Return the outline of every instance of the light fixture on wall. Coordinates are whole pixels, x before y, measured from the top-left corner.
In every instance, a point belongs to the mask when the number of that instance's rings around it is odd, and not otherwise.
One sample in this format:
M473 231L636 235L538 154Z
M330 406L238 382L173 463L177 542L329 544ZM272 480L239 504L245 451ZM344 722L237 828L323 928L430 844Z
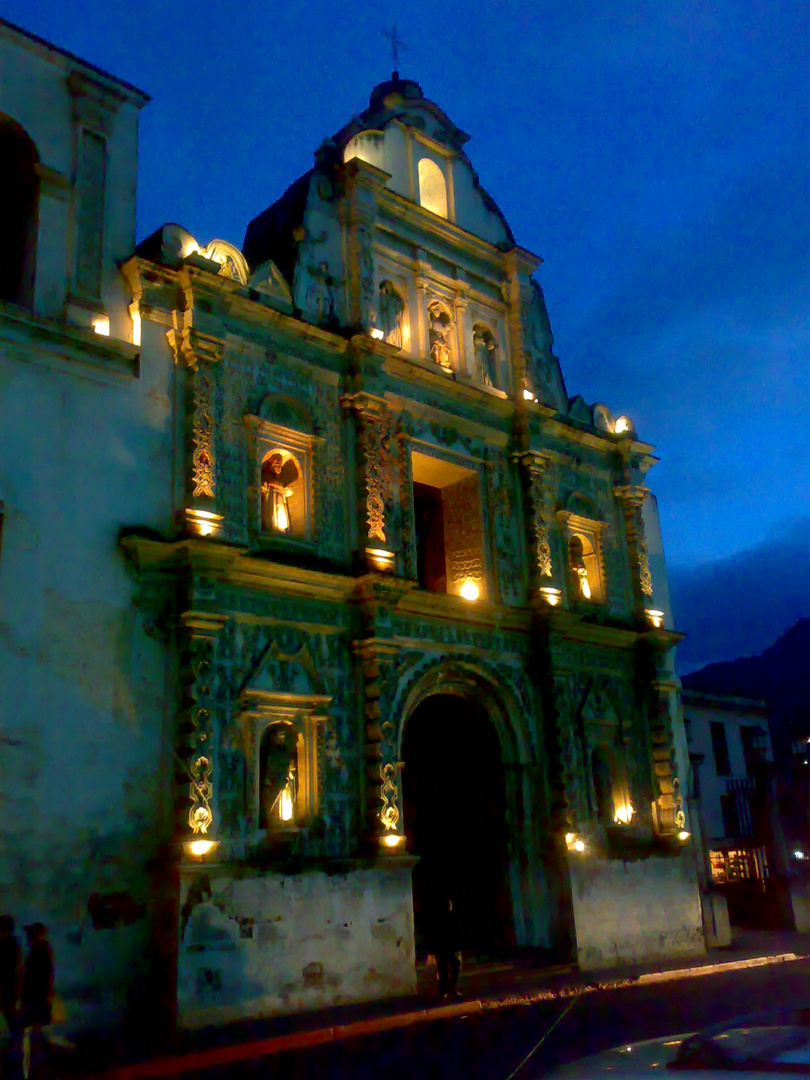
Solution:
M480 591L476 582L471 579L466 579L462 584L460 588L459 593L465 600L474 601L479 598Z
M571 832L565 834L565 839L566 845L569 851L573 851L579 853L584 853L586 849L585 841L576 833Z
M187 853L197 859L202 859L211 854L216 850L219 845L219 841L206 837L190 840L184 845Z
M214 534L220 527L223 519L222 516L209 511L201 510L194 508L186 508L185 512L187 521L189 528L197 533L201 536L209 536Z
M528 387L524 387L522 394L524 400L529 401L536 403L537 399L534 393Z
M110 321L108 315L98 315L93 318L91 324L94 332L101 336L110 336Z
M561 600L561 590L551 586L541 586L539 592L547 604L552 607L557 606Z
M395 554L385 549L375 548L366 548L366 554L369 565L374 569L383 572L389 572L393 570L395 558Z
M691 835L690 831L684 829L680 829L677 834L677 839L682 842L687 841Z
M630 824L634 816L635 812L631 802L628 800L621 803L615 808L614 815L614 823L622 825Z
M369 331L370 337L376 340L384 340L384 331L380 328L373 327Z
M405 838L402 834L390 832L380 837L380 845L385 848L394 849L398 847L404 843Z
M662 627L664 618L664 612L656 609L646 609L646 614L653 627L657 629Z
M634 429L634 425L628 416L622 415L616 419L614 426L614 433L619 434L632 433Z

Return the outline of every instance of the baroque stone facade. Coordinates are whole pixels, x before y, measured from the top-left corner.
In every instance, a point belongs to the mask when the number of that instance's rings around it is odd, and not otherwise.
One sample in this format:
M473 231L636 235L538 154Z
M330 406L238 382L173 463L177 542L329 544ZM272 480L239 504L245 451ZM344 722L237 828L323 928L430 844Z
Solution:
M126 567L131 646L121 645L131 677L145 682L161 705L140 719L156 736L146 759L158 787L143 930L158 958L147 973L165 1010L187 1025L400 993L414 987L415 950L424 947L430 905L442 890L454 892L476 944L539 947L591 966L701 950L700 909L680 786L685 764L664 563L646 474L656 460L627 420L566 393L532 254L520 247L465 156L466 137L412 81L396 78L373 89L368 109L316 151L314 166L248 227L242 251L220 240L203 246L179 226L165 226L122 260L131 349L140 356L130 392L135 457L147 447L151 402L138 394L138 379L157 380L166 390L154 491L112 515L119 534L116 573ZM495 879L486 921L473 913L476 880ZM491 760L477 760L473 718L493 734ZM438 766L439 794L426 795L426 769ZM477 865L473 821L492 866ZM436 870L443 844L452 880ZM107 483L125 482L112 458ZM430 764L431 744L447 758ZM647 917L655 896L663 913Z

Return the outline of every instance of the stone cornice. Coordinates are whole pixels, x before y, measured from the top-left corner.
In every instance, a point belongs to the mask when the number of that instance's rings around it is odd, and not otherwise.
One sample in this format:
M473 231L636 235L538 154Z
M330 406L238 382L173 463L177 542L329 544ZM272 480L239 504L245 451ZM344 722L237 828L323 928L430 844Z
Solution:
M71 324L40 316L24 308L0 301L0 353L18 360L74 370L119 378L137 378L139 374L140 348Z

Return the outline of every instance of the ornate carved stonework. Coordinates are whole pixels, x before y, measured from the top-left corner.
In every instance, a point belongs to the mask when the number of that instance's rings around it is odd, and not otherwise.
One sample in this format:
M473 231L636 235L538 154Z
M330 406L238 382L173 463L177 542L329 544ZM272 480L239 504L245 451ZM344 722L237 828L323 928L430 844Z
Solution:
M192 491L192 497L207 496L213 498L215 486L215 458L213 446L212 400L213 396L213 379L203 370L198 370L193 377L194 414L193 418Z
M643 504L649 492L643 487L632 485L625 485L614 489L614 493L621 502L624 511L629 553L640 592L644 597L652 598L653 588L642 510Z
M356 416L362 460L360 464L360 482L365 495L365 519L367 527L366 538L386 543L388 539L386 534L388 506L395 466L392 442L394 431L393 417L383 401L363 395L342 398L343 403L352 407Z
M547 499L547 484L546 477L549 464L548 460L541 455L534 452L529 452L521 455L520 460L524 482L524 496L526 508L526 518L529 525L529 537L532 556L531 564L537 578L551 578L553 574L552 557L550 541L550 517Z

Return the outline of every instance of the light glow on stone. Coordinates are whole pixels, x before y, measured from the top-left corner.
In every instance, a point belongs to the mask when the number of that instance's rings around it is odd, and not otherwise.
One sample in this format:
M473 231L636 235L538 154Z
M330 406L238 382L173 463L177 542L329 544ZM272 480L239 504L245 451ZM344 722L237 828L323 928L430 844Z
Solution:
M211 839L198 839L190 842L186 845L188 852L196 857L201 858L208 854L217 847L218 842Z
M479 595L479 589L476 583L470 579L466 579L463 583L460 589L460 595L465 599L469 601L474 601L478 599Z
M104 315L99 315L92 320L92 327L95 333L101 336L110 336L110 321L108 316Z

